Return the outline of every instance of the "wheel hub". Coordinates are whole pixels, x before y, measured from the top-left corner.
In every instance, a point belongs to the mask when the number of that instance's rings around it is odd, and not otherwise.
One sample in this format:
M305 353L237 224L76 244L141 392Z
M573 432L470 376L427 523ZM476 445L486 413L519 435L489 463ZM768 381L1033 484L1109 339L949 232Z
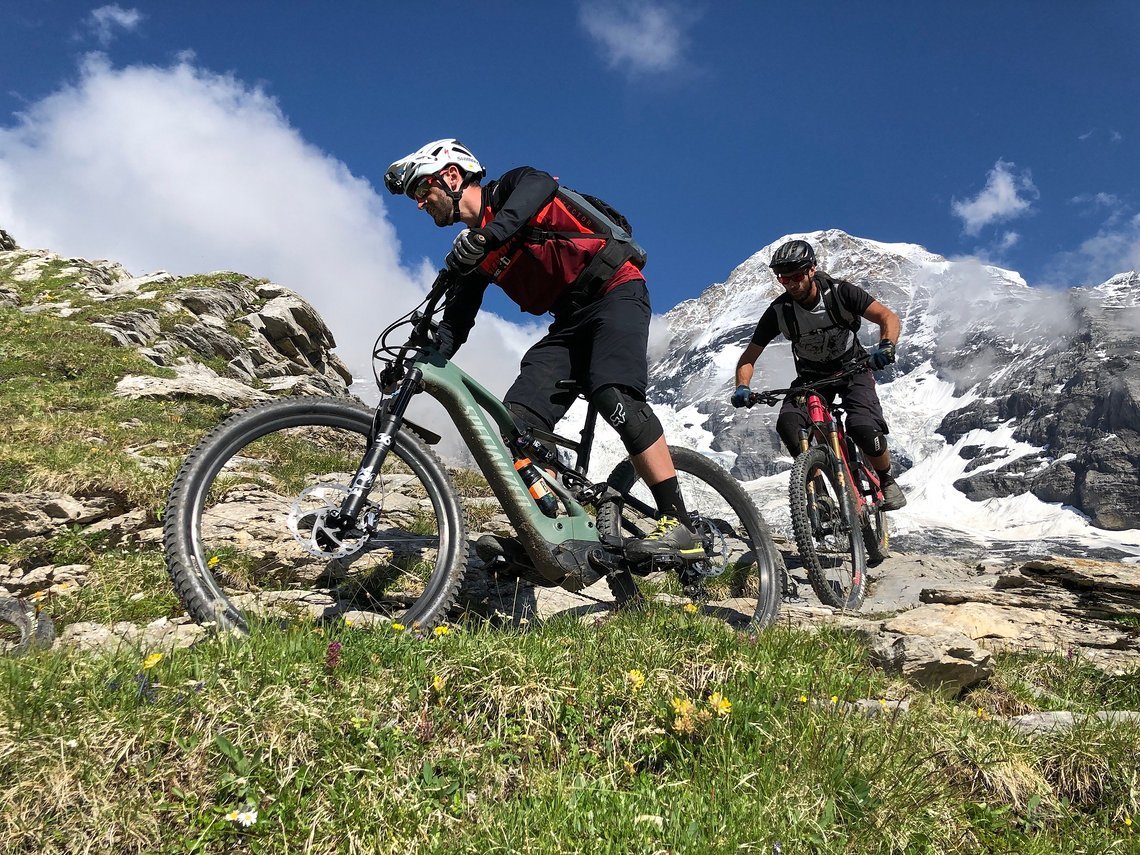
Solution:
M297 497L292 506L288 520L289 528L297 542L308 552L318 557L331 560L343 558L357 553L364 548L371 534L368 524L347 526L339 517L340 508L350 489L344 484L314 484L304 489ZM375 509L370 507L360 516L365 520L375 517Z

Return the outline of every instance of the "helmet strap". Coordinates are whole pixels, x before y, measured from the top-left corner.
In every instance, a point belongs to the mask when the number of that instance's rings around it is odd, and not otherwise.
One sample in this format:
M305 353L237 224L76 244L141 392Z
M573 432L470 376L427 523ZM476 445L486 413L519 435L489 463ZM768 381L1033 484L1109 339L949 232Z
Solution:
M460 223L460 200L465 189L475 181L474 175L460 171L463 177L459 188L455 190L451 190L445 181L440 180L440 186L444 193L451 198L453 205L451 224Z

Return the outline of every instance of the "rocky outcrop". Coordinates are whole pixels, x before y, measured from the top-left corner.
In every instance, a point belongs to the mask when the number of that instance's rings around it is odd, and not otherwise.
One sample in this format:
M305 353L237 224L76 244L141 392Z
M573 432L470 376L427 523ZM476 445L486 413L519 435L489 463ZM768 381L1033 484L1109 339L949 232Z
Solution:
M1140 308L1089 301L1080 293L1070 296L1076 327L1081 331L1062 347L1053 348L1047 359L1022 361L1016 390L1001 395L1002 388L982 388L987 394L945 418L937 430L952 443L973 430L1008 422L1016 426L1012 437L1043 449L1040 454L1002 462L1003 452L983 454L973 462L974 468L988 466L987 471L958 480L954 486L974 500L1030 492L1044 501L1071 505L1087 512L1096 526L1113 530L1140 528L1140 335L1136 333Z
M0 250L0 273L15 283L50 281L54 285L25 300L13 289L0 290L0 301L29 314L51 314L64 318L82 315L92 326L104 332L115 345L134 348L155 365L172 368L177 376L165 384L157 377L124 377L120 393L130 396L211 398L230 405L247 403L280 394L347 394L352 374L334 352L335 338L312 306L286 288L239 274L223 273L181 278L162 271L135 278L117 263L63 258L48 251Z

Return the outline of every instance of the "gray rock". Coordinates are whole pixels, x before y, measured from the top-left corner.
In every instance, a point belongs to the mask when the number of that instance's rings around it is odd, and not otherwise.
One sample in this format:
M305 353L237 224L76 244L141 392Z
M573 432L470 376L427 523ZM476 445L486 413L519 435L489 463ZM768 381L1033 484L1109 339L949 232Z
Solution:
M207 366L183 359L173 366L176 373L175 378L128 375L117 383L114 395L135 399L148 397L169 400L188 398L203 399L222 403L232 406L245 406L258 401L269 400L271 396L236 380L221 377Z
M1065 711L1030 713L1006 719L1005 723L1014 728L1029 733L1047 733L1066 730L1092 722L1098 722L1112 725L1121 724L1140 725L1140 712L1103 710L1090 714L1076 714Z
M952 696L985 680L992 674L994 668L992 655L963 633L943 632L934 635L885 633L872 638L870 646L872 663L890 673L899 674L920 687L938 690Z

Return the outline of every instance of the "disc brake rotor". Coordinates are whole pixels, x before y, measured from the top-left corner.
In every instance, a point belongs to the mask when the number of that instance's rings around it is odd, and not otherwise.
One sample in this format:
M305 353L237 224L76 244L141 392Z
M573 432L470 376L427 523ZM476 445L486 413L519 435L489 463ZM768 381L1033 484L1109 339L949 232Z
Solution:
M290 530L299 544L309 553L324 559L340 559L360 551L367 543L370 533L356 526L346 530L343 526L332 522L349 492L349 488L342 484L314 484L304 489L293 503L288 520Z

